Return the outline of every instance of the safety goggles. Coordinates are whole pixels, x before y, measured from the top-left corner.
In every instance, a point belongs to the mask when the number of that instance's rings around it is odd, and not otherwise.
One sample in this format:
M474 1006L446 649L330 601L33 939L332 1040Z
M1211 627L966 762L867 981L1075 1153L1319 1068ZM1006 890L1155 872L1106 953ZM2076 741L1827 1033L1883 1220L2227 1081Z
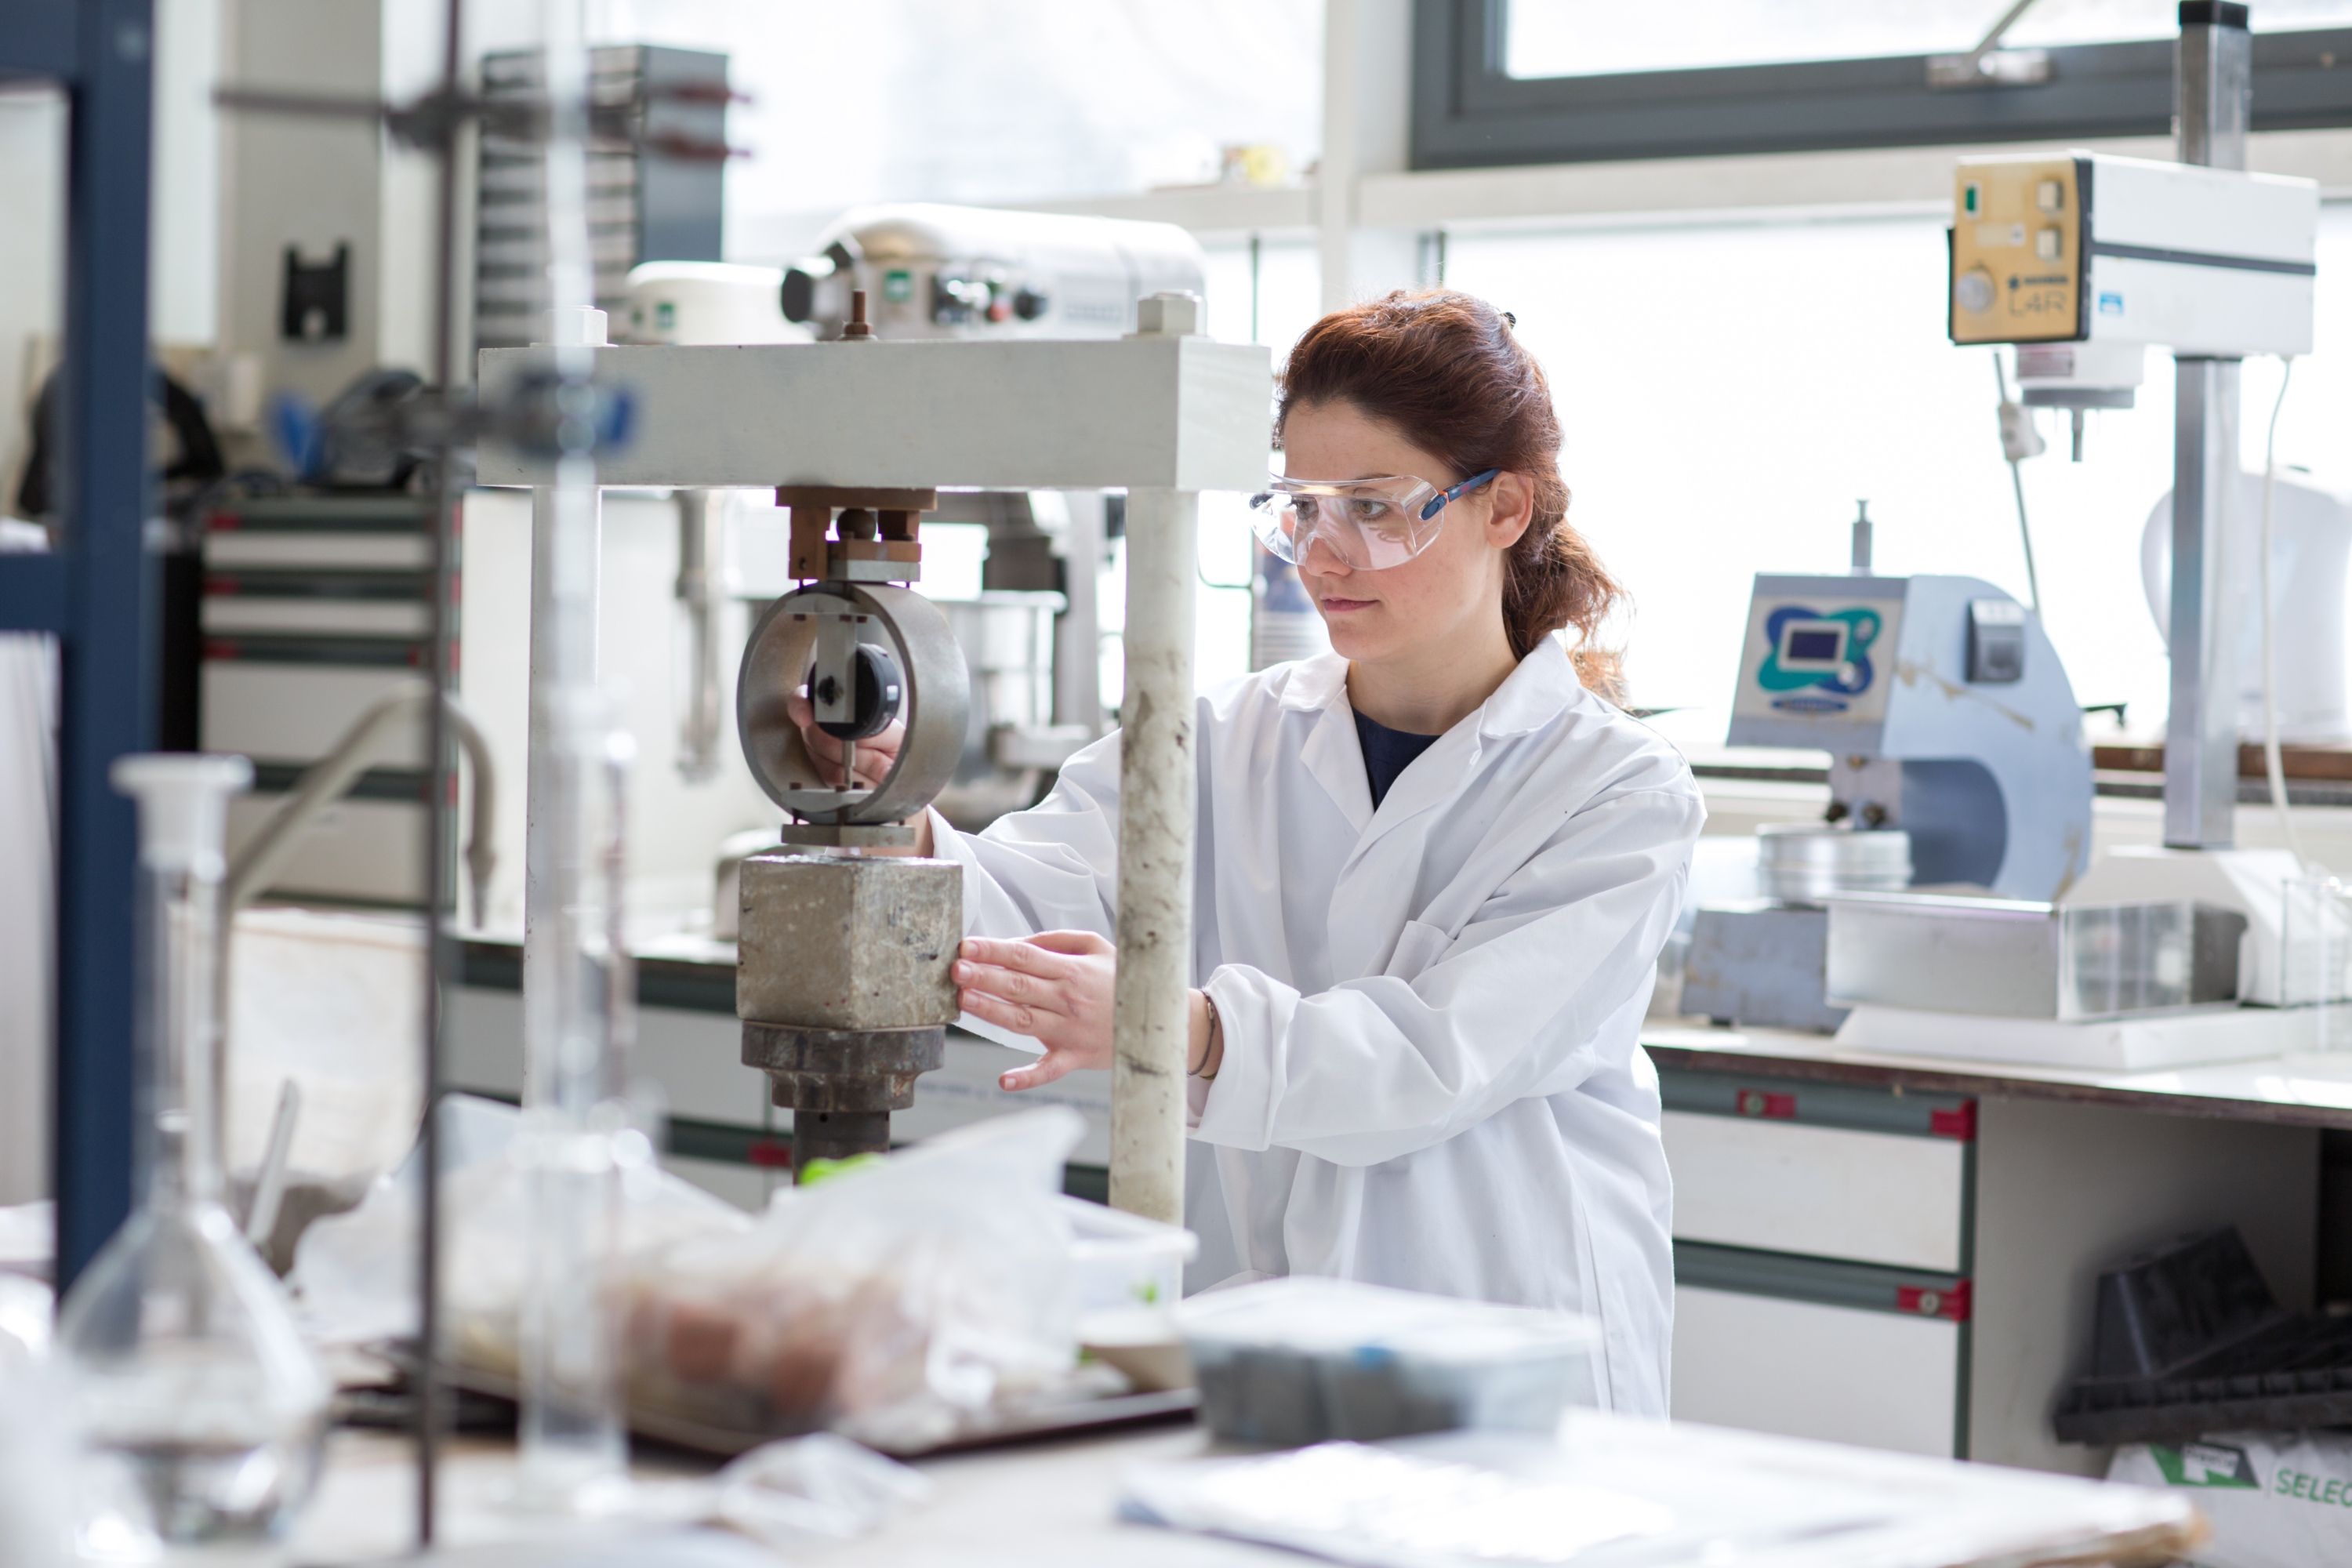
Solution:
M1428 550L1439 535L1447 504L1491 482L1501 470L1490 468L1444 490L1411 476L1379 476L1338 481L1276 478L1250 500L1253 531L1270 553L1287 563L1302 563L1318 539L1350 571L1372 571L1401 565Z

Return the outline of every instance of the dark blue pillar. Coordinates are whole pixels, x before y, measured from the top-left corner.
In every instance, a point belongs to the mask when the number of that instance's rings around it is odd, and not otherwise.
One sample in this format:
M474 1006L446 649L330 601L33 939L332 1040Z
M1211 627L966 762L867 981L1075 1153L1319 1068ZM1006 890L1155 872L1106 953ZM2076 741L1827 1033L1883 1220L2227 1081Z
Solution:
M152 744L154 637L150 562L143 537L152 500L146 437L152 25L152 0L74 0L78 58L70 95L64 357L57 447L66 599L62 663L55 1173L60 1288L70 1282L131 1209L135 1125L133 940L135 821L130 804L113 792L106 777L113 759ZM55 0L29 0L33 9L65 8Z

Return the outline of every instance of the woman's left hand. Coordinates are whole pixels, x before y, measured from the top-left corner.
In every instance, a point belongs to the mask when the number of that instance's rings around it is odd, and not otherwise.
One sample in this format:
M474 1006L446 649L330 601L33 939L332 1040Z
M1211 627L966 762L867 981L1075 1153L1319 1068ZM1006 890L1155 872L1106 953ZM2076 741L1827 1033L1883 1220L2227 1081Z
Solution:
M961 1008L982 1020L1038 1039L1046 1050L1035 1063L1003 1073L999 1084L1010 1091L1050 1084L1076 1068L1108 1069L1114 1058L1112 1024L1117 949L1107 939L1089 931L1058 931L1014 941L971 938L963 942L952 973Z

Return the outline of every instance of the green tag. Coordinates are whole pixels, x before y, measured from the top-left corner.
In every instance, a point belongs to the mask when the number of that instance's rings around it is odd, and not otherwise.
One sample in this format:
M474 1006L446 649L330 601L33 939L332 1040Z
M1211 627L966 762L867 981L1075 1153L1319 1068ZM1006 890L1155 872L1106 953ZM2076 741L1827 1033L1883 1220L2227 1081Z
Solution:
M664 300L657 302L656 310L656 331L667 331L674 329L676 321L676 309L674 301Z
M799 1175L798 1184L803 1187L810 1187L857 1173L879 1164L884 1157L875 1152L865 1152L836 1159L815 1159L809 1161Z
M2179 1447L2150 1444L2150 1455L2170 1486L2214 1489L2255 1489L2258 1486L2248 1455L2239 1447L2194 1442Z
M904 302L911 299L913 294L913 283L911 271L905 268L892 268L885 274L883 296L887 301Z

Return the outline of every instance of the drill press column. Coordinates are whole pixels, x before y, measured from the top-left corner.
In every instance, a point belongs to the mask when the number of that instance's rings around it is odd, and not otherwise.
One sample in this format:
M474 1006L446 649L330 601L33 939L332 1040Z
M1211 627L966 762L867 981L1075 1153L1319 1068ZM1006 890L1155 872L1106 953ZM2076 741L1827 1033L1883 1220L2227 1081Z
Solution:
M888 1148L890 1113L911 1105L915 1078L942 1063L945 1029L959 1015L950 973L962 932L961 871L956 861L903 856L917 836L903 822L924 808L950 778L961 752L969 709L968 667L940 611L903 585L920 577L916 520L936 501L932 491L790 487L778 494L792 514L793 569L809 584L772 603L748 642L738 686L738 728L752 774L771 798L798 819L782 829L780 847L742 865L737 997L744 1062L768 1075L773 1104L794 1112L793 1164ZM804 688L823 730L849 748L872 741L896 721L904 727L896 761L876 784L837 781L818 767L787 708L787 698Z

